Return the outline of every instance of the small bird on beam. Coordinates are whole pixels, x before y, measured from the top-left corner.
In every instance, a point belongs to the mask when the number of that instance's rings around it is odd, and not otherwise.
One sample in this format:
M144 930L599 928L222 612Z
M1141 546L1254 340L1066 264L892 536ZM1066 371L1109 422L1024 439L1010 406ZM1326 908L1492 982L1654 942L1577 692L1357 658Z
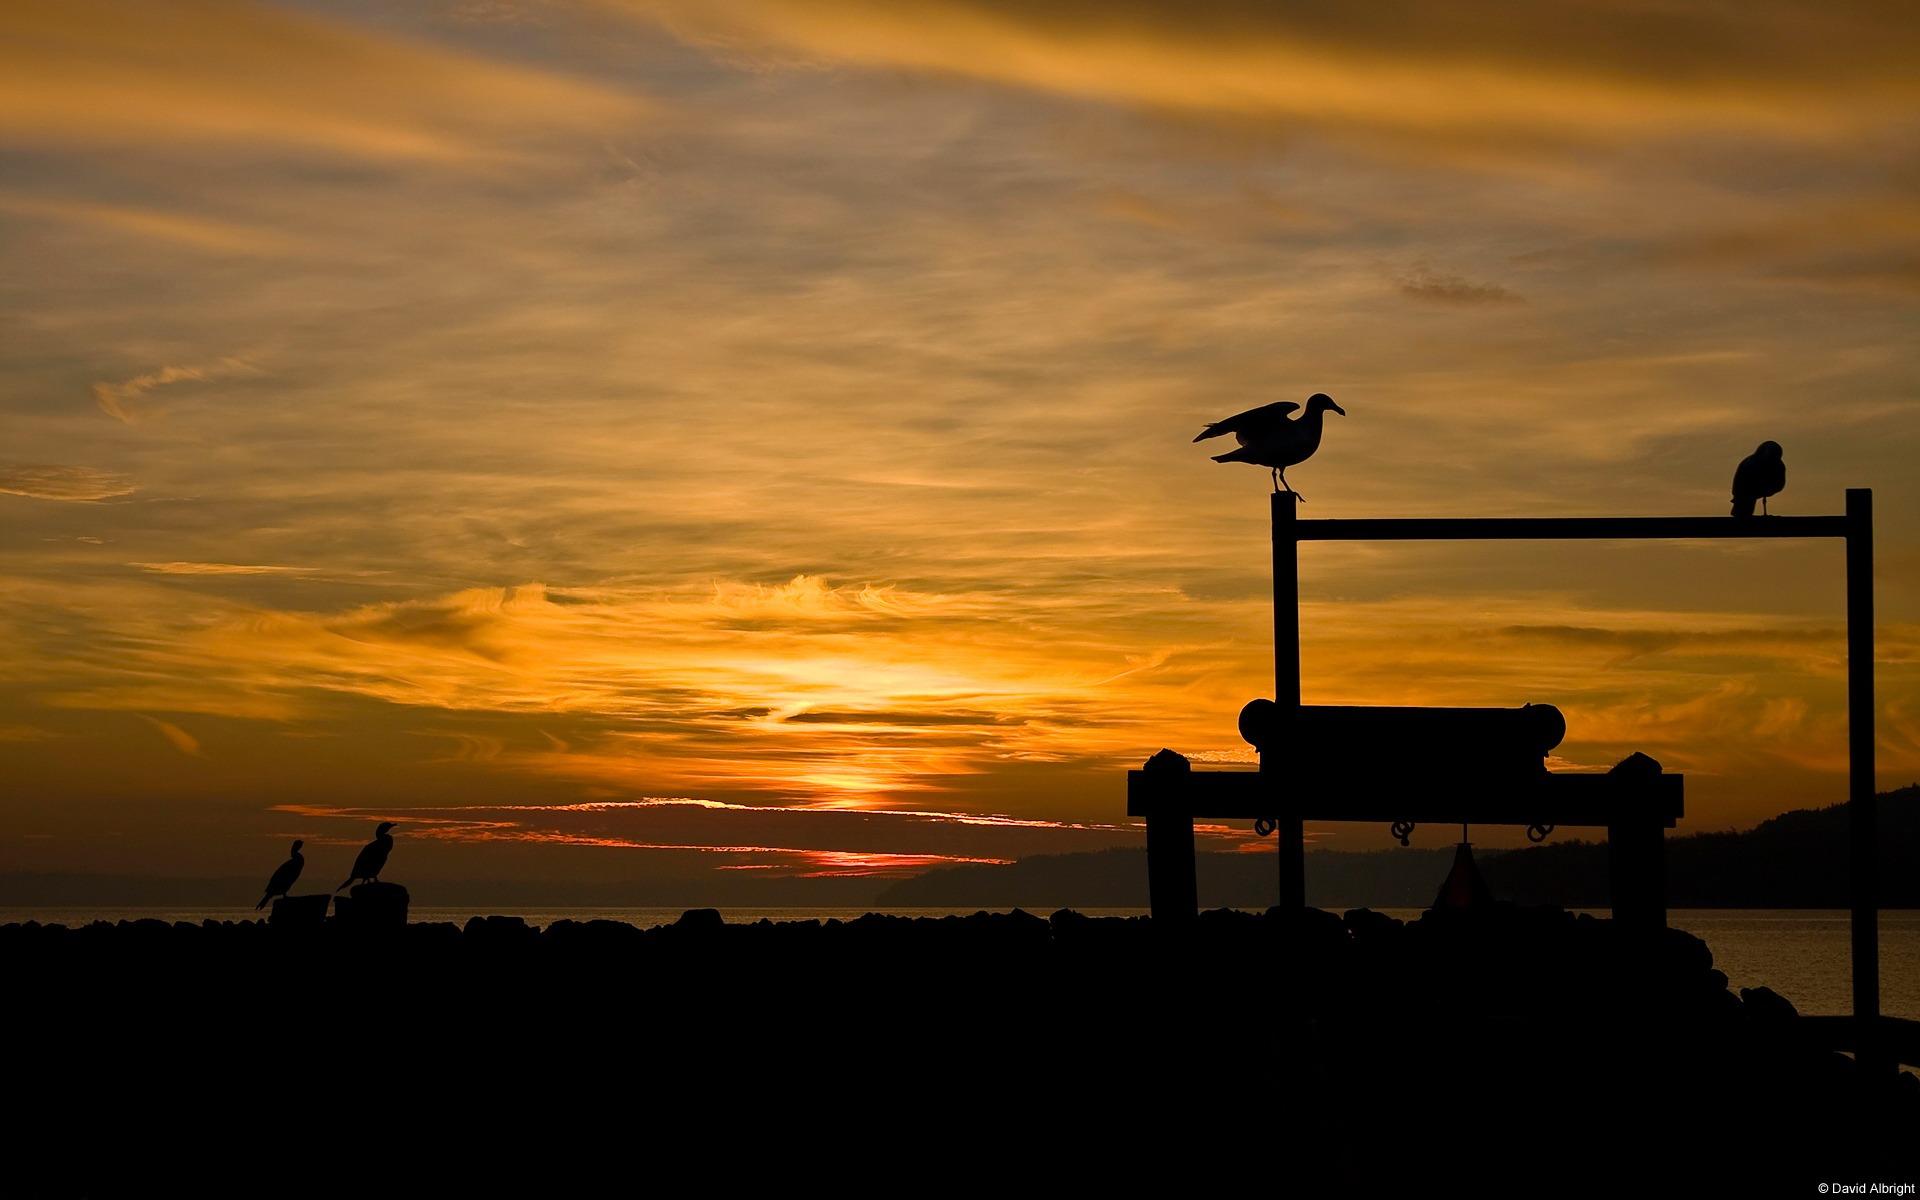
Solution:
M1301 407L1293 402L1279 402L1248 410L1207 426L1194 442L1233 433L1240 448L1212 458L1217 462L1244 462L1270 467L1276 493L1284 489L1304 503L1304 498L1286 483L1284 469L1303 462L1317 451L1322 437L1324 413L1329 410L1344 416L1346 412L1325 394L1316 393L1308 398L1305 412L1296 419L1288 416Z
M1756 450L1739 464L1732 482L1732 515L1736 517L1752 517L1757 500L1766 516L1766 499L1784 490L1786 478L1782 447L1776 442L1769 440L1761 443Z

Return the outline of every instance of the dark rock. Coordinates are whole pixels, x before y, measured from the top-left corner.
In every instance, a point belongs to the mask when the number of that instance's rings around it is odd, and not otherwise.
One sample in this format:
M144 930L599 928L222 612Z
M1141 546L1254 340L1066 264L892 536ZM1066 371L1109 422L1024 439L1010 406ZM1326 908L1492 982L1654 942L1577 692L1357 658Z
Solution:
M675 924L674 928L690 932L716 932L724 928L724 920L719 910L711 908L686 910Z
M622 1081L698 1104L718 1078L802 1079L796 1064L922 1060L936 1093L889 1081L881 1103L922 1122L941 1102L967 1103L950 1081L971 1072L1037 1070L1034 1095L1125 1129L1146 1098L1176 1144L1271 1144L1350 1168L1379 1159L1383 1145L1422 1169L1477 1138L1554 1153L1591 1175L1578 1144L1659 1146L1714 1171L1769 1168L1794 1149L1911 1150L1920 1086L1890 1082L1871 1092L1821 1023L1794 1020L1791 1005L1759 987L1735 998L1701 946L1682 936L1658 940L1582 915L1497 905L1401 923L1374 912L1210 912L1176 931L1147 919L991 912L934 919L876 915L849 921L727 924L711 909L649 931L610 922L556 922L541 932L516 916L408 925L389 936L346 935L338 920L310 940L277 936L265 922L0 927L0 962L29 985L10 992L22 1034L10 1047L9 1082L64 1121L112 1090L154 1078L181 1111L201 1111L198 1095L247 1096L280 1046L347 1087L378 1097L387 1074L455 1112L494 1087L565 1102ZM93 1191L82 1157L59 1157L70 1186L8 1191L32 1194ZM861 1072L846 1095L874 1107L874 1079ZM480 1169L511 1139L489 1129ZM156 1108L146 1092L128 1120L148 1121ZM164 980L128 1004L129 983Z
M1713 968L1712 951L1703 939L1682 930L1669 927L1660 931L1660 952L1666 969L1674 977L1703 976Z
M372 882L355 885L347 897L333 897L335 920L341 927L357 931L392 930L405 927L410 899L407 889L395 883Z
M1341 918L1342 922L1357 940L1391 937L1404 927L1400 920L1367 908L1359 908L1346 911Z
M1740 999L1749 1022L1764 1027L1781 1028L1791 1025L1797 1018L1798 1014L1791 1002L1769 987L1740 988Z
M475 916L465 924L463 936L467 943L475 947L496 948L533 945L540 937L540 931L528 925L523 917L502 915Z
M1316 908L1296 909L1274 905L1266 910L1263 920L1270 926L1284 931L1292 936L1315 939L1332 939L1344 942L1348 937L1347 928L1341 917L1326 910Z
M433 953L449 951L459 945L463 932L461 927L450 922L426 922L406 925L406 932L410 949Z
M323 925L332 898L326 894L284 896L276 899L273 903L268 920L269 925L277 929L317 929Z

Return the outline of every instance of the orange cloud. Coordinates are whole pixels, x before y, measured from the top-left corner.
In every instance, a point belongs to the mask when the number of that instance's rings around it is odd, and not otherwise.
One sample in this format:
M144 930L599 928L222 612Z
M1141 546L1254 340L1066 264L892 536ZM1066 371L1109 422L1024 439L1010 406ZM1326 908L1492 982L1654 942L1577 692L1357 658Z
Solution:
M154 727L172 746L182 754L191 757L204 757L199 741L177 725L170 722L142 714L137 715Z
M278 565L259 565L195 562L136 562L127 564L152 573L177 575L228 576L241 575L309 575L319 572L321 568Z
M82 502L98 501L128 495L137 490L131 481L117 474L83 467L58 465L0 465L0 492L37 499Z
M51 198L0 194L0 212L97 228L224 253L248 255L284 255L300 249L305 243L293 235L187 213L107 203L69 197Z
M259 369L242 357L229 356L203 365L165 366L120 382L97 382L92 385L93 396L102 411L122 423L134 423L140 416L139 410L130 406L130 402L158 389L185 382L205 382L257 374Z
M1352 5L1327 3L1277 5L1225 0L1179 5L1034 5L1005 0L634 0L626 5L738 61L761 53L790 60L962 75L1072 96L1201 113L1484 141L1495 136L1559 145L1711 128L1817 139L1900 121L1917 96L1910 63L1919 44L1899 4L1850 7L1781 3L1693 11L1585 2Z
M348 24L239 0L191 0L159 6L128 0L25 0L8 6L8 36L0 45L0 139L41 146L192 144L290 145L365 158L471 162L519 155L526 139L559 131L606 129L642 111L636 99L585 83L366 31Z

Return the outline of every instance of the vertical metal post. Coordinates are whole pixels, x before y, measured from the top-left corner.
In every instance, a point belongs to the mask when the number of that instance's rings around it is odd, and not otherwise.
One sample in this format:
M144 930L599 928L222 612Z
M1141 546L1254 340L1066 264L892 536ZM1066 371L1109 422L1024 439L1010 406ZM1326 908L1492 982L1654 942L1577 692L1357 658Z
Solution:
M1846 570L1849 755L1849 849L1853 1007L1857 1027L1857 1060L1870 1079L1891 1071L1892 1064L1884 1059L1880 1030L1877 887L1875 647L1873 588L1872 502L1871 489L1846 490Z
M1290 492L1277 492L1272 495L1275 700L1283 722L1292 724L1301 705L1298 579L1297 496ZM1296 797L1281 794L1278 785L1273 790L1282 800L1278 814L1279 906L1294 911L1305 909L1304 832ZM1277 769L1277 762L1269 766L1263 754L1263 769Z

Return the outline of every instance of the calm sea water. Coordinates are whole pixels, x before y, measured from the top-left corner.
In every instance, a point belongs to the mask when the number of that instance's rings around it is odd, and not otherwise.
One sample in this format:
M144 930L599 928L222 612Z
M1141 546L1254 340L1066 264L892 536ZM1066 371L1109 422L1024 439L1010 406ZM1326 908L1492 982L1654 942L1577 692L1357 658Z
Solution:
M1803 1013L1839 1014L1851 1011L1848 913L1842 910L1718 910L1673 910L1669 923L1704 939L1733 987L1767 985L1790 1000ZM1905 910L1881 913L1882 1010L1889 1015L1920 1020L1920 911ZM260 915L250 908L46 908L0 907L0 924L28 921L81 925L94 921L150 918L168 921L253 920ZM525 917L530 924L543 925L562 919L612 919L646 927L676 921L680 908L512 908L484 910ZM857 908L741 908L722 910L727 922L851 919L868 910ZM414 906L412 920L462 923L482 910ZM877 910L901 917L964 915L973 909L920 908ZM1086 908L1087 915L1142 915L1145 910ZM1401 919L1417 918L1418 910L1385 909Z

